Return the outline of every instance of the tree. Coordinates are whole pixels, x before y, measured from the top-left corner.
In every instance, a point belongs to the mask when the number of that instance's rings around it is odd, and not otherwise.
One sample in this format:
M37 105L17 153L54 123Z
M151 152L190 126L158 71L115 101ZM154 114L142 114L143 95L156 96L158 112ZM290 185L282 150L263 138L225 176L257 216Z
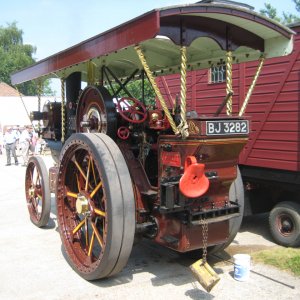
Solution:
M129 82L126 86L127 90L129 91L132 96L139 100L142 100L142 90L143 84L142 80L138 80ZM155 105L155 93L151 85L148 80L144 80L144 101L146 105L151 105L151 106ZM118 84L113 84L113 89L109 86L107 86L108 89L112 95L113 95L116 90L118 90L119 86ZM124 90L122 90L118 93L117 97L119 98L124 97L128 97L128 96Z
M4 27L0 26L0 81L4 82L11 85L10 74L28 66L34 63L36 61L33 57L36 51L36 47L28 44L23 44L23 31L17 27L16 22L14 22ZM25 95L36 95L38 91L38 87L36 83L32 81L18 85L18 89ZM47 94L52 92L49 86L49 81L45 81L43 85L43 91L47 93Z
M293 0L293 2L294 2L296 7L295 7L298 12L300 12L300 0Z
M277 21L284 24L289 24L293 23L298 22L300 21L300 18L294 14L283 12L282 17L279 17L277 11L278 10L269 3L265 3L265 8L260 10L260 12L261 14ZM293 0L294 3L298 12L300 12L300 0Z

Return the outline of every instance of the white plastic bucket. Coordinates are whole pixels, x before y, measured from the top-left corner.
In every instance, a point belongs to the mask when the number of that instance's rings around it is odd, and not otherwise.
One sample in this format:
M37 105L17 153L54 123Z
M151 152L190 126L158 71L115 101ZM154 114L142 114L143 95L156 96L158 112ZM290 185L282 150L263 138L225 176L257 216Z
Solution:
M234 260L234 279L238 280L239 281L247 281L249 278L250 270L250 266L251 260L250 255L246 254L237 254L233 256Z

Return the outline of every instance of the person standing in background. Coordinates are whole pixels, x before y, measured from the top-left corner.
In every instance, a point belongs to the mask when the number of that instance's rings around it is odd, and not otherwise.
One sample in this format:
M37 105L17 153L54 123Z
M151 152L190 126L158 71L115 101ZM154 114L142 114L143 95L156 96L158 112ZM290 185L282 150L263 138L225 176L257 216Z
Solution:
M10 166L11 164L11 153L13 156L15 161L15 165L18 165L18 160L16 154L16 142L17 138L13 131L11 127L8 127L8 128L4 136L4 142L6 150L7 162L6 166Z
M21 149L21 153L23 160L23 166L27 166L29 155L29 151L31 140L31 130L32 130L30 126L26 126L22 132L20 136L19 142L20 144Z

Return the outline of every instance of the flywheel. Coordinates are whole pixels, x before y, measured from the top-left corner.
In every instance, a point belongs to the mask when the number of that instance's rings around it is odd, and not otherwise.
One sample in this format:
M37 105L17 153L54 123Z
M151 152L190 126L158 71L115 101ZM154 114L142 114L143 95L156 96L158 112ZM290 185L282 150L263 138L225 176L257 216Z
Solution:
M87 86L82 92L80 96L77 108L76 117L76 131L84 133L103 133L113 138L115 137L117 129L117 115L115 105L111 96L106 88L101 86Z

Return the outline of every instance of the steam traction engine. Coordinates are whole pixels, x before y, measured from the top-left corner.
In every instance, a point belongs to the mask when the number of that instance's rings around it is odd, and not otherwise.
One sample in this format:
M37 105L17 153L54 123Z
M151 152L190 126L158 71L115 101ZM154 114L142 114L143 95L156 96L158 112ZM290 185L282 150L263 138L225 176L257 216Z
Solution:
M199 249L216 251L224 248L233 240L240 226L244 204L242 183L237 165L238 156L246 143L249 131L249 121L241 116L233 117L233 110L238 110L237 105L232 105L232 63L267 56L286 54L291 51L291 31L257 15L247 7L205 1L193 5L166 8L152 11L127 23L50 57L26 69L12 75L12 80L15 84L34 79L40 81L55 75L61 78L62 88L62 103L47 103L42 111L33 112L31 117L44 125L40 135L47 141L57 165L50 168L49 174L40 156L31 158L26 171L26 197L31 220L38 227L47 226L50 212L50 192L55 192L58 224L62 242L70 264L83 278L90 280L111 276L121 271L126 264L132 248L134 237L139 234L176 251L185 252ZM186 71L210 66L221 62L226 62L227 86L224 100L214 116L198 115L186 106L186 95L189 91L186 85ZM155 75L175 73L181 74L181 89L179 99L167 103L156 84ZM142 99L136 99L128 87L135 79L140 81ZM155 93L155 104L149 102L144 95L145 82L150 83ZM88 82L82 91L82 81ZM255 81L250 85L253 90Z

